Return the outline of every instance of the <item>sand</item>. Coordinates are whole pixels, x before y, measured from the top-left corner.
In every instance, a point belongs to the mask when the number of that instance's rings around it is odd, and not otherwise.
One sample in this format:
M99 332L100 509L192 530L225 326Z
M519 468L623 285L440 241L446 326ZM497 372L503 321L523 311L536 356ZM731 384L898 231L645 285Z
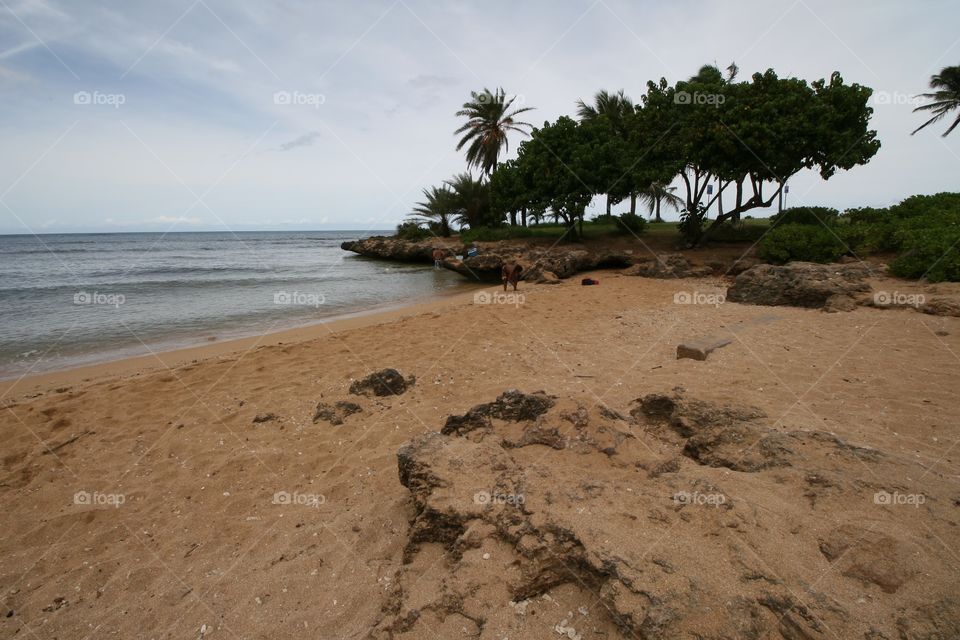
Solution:
M899 611L914 612L926 599L958 593L950 577L960 569L958 438L960 319L865 307L837 315L796 308L674 303L675 293L723 294L728 283L720 278L667 281L596 272L601 286L581 287L578 279L551 286L522 285L517 304L474 304L472 292L410 308L274 335L5 383L2 389L3 465L0 498L5 532L0 544L3 636L22 638L364 638L374 632L385 638L393 585L403 573L408 593L440 591L439 580L456 562L440 544L423 545L411 572L402 564L414 513L410 492L398 480L397 449L415 437L441 428L448 416L492 400L508 388L546 392L566 401L609 407L627 415L634 400L649 393L676 393L699 400L760 408L773 430L830 431L845 441L882 452L882 462L852 465L843 490L809 505L790 477L724 471L729 494L740 493L800 533L803 570L794 568L777 539L756 548L757 563L786 583L826 594L845 611L846 629L879 629L892 639ZM870 522L908 544L917 571L894 594L829 569L814 541L827 529ZM519 638L559 638L556 624L581 607L590 612L598 639L618 633L591 591L571 580L546 591L557 604L523 620ZM710 536L732 535L718 519L653 537L642 530L653 525L644 517L622 529L624 546L637 545L650 558L697 546ZM351 382L386 366L418 380L402 397L356 398L346 392ZM703 362L676 358L677 344L720 332L735 338ZM404 638L458 638L478 631L443 616L414 627ZM312 422L316 404L353 398L364 409L338 426ZM872 496L881 488L923 498L923 504L877 505ZM506 598L488 617L517 631L517 608ZM492 564L478 575L495 584L505 569ZM683 577L696 578L697 563L674 561ZM796 491L796 504L778 504L783 490ZM479 637L501 638L492 622ZM636 438L654 439L636 424ZM828 628L816 637L844 637Z

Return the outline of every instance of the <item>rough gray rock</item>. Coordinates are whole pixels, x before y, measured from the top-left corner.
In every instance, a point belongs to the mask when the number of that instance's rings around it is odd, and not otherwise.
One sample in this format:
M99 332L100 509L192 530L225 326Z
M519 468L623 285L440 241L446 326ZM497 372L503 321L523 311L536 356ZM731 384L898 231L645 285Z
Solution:
M354 252L367 257L404 262L433 263L433 251L438 248L444 250L448 255L452 255L458 244L455 240L440 238L431 238L419 241L404 240L399 238L383 236L374 236L366 238L341 243L341 249Z
M693 266L687 258L681 254L658 254L655 258L636 264L622 273L626 275L656 278L677 278L700 277L708 276L714 274L714 269L708 266Z
M730 302L774 306L795 306L821 309L831 296L844 295L854 297L858 294L871 290L864 278L870 274L868 266L849 264L820 264L801 262L794 262L786 265L772 265L764 264L753 267L737 276L733 285L727 289L726 301Z
M711 336L683 342L677 348L677 358L682 359L686 358L701 361L705 361L710 353L719 348L729 345L734 340L729 337L723 337Z
M446 435L453 433L461 435L478 428L488 428L492 427L491 419L515 421L534 420L552 407L555 400L541 391L531 394L526 394L514 389L510 389L501 394L495 401L475 406L466 413L459 416L449 416L441 432Z

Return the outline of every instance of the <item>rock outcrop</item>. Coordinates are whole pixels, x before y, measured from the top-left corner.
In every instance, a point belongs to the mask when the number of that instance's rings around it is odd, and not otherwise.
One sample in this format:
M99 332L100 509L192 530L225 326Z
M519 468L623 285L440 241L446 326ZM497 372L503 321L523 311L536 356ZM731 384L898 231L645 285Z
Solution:
M484 639L628 637L652 640L677 637L760 638L897 637L897 629L948 628L959 607L947 594L927 594L917 576L933 570L943 580L951 569L937 566L888 523L864 525L862 516L851 512L845 523L814 517L818 504L843 497L872 510L871 466L892 462L881 452L851 445L824 431L775 429L760 409L713 404L674 393L643 395L626 415L610 407L510 389L494 400L448 418L442 430L414 438L398 450L399 479L411 497L411 519L402 566L387 580L387 597L372 638L473 636ZM853 616L851 597L838 599L825 590L827 579L852 594L867 593L872 599L897 597L880 610L904 612L896 617ZM781 557L775 573L760 558Z
M355 395L378 396L401 395L414 385L416 380L414 376L404 377L397 369L387 368L380 371L372 373L361 379L353 381L350 386L349 392Z
M366 257L405 262L433 263L433 251L438 248L444 251L446 255L452 255L460 246L457 241L446 238L435 237L419 241L406 240L394 237L381 236L370 237L341 243L341 249L359 254Z
M844 295L852 298L870 291L870 286L864 279L871 274L870 266L851 264L820 264L801 262L795 262L784 265L763 264L755 266L737 276L732 286L727 289L726 301L759 305L823 308L830 297Z

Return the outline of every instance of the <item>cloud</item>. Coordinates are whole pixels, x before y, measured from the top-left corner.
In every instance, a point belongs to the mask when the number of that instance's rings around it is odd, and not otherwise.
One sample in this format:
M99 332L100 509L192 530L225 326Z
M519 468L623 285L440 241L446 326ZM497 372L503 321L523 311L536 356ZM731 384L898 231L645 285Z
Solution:
M281 151L288 151L300 147L311 146L321 136L320 132L314 131L310 131L294 139L279 145L278 150Z

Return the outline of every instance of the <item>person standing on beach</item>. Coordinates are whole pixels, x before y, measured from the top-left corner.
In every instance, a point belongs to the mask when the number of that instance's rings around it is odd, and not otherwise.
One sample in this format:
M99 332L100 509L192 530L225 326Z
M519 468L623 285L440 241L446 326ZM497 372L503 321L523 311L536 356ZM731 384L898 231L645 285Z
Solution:
M501 272L503 288L506 292L508 283L512 285L515 292L523 269L519 264L511 263L503 264Z
M436 269L440 269L442 260L444 256L443 250L439 248L435 248L432 253L432 256L434 260L434 265Z

